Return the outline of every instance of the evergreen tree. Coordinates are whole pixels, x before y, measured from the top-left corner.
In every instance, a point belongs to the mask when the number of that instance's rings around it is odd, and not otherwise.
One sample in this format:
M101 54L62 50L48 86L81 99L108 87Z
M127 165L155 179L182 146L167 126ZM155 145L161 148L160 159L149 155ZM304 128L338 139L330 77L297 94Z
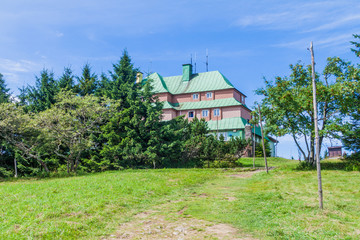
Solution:
M79 83L77 87L77 92L82 96L84 96L90 94L94 94L96 91L98 87L98 79L96 74L91 72L91 68L89 64L85 64L85 65L82 70L82 74L81 77L78 77L78 81Z
M36 77L36 81L35 86L29 86L25 88L20 89L20 93L19 97L22 104L26 105L26 110L34 112L38 112L43 111L50 108L52 104L56 102L55 98L58 91L58 86L56 81L55 81L53 72L49 72L49 71L45 69L40 72L40 77Z
M129 106L126 102L126 97L127 99L129 89L135 90L138 86L135 84L137 69L135 69L128 54L127 50L124 50L123 54L118 64L113 64L113 71L109 73L111 78L106 86L105 95L110 98L117 100L121 99L125 108Z
M0 103L5 103L10 101L10 92L9 94L10 89L6 87L6 84L4 78L3 80L3 76L0 72Z
M74 76L72 71L71 68L67 67L65 69L64 67L64 72L62 76L59 78L58 82L58 86L61 91L61 89L68 90L73 90L75 87Z

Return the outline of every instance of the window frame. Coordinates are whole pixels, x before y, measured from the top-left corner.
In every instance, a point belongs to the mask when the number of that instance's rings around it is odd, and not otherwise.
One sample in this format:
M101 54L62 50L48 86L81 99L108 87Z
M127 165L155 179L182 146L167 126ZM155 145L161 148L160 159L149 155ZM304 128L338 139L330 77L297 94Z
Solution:
M206 95L207 100L208 99L212 99L212 92L207 92ZM209 94L210 96L211 97L208 96Z
M195 113L192 109L191 111L188 111L188 118L193 118L194 118ZM190 113L192 113L192 117L190 115Z
M213 110L213 113L214 117L219 117L220 115L220 108L217 108ZM218 113L219 114L216 114L216 110Z
M195 100L198 100L199 98L199 93L193 93L192 97L194 101ZM195 98L195 96L196 96L196 97Z
M201 115L202 117L209 117L209 110L207 109L203 109ZM204 116L204 112L206 111L207 114L208 115Z
M224 141L228 141L228 133L226 132L218 132L217 135L217 139L220 140L220 135L223 135L224 137Z

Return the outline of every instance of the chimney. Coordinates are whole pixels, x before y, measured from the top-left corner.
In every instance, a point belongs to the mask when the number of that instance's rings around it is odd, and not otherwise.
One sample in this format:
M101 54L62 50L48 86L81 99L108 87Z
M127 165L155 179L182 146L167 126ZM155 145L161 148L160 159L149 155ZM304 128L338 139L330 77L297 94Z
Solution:
M143 79L143 73L141 72L137 72L136 77L136 83L141 83Z
M192 65L190 64L183 64L182 66L183 72L182 77L182 81L190 81L190 80L192 73Z

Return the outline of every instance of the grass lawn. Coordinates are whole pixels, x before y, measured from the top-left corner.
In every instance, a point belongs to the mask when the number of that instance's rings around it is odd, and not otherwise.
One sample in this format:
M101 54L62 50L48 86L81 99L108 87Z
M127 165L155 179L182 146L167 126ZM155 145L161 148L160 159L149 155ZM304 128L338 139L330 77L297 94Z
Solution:
M160 206L161 214L174 221L184 217L229 224L242 232L260 239L360 239L360 173L340 170L326 170L339 163L324 162L325 170L323 170L324 208L321 212L318 208L316 171L294 171L298 162L277 158L269 158L269 165L277 167L269 173L261 172L242 177L236 177L241 174L240 169L175 169L153 170L132 170L104 173L78 177L38 180L24 180L0 183L0 239L99 239L114 233L120 224L131 220L136 213L147 211ZM240 159L245 167L252 167L252 159ZM257 167L263 167L263 159L256 159Z

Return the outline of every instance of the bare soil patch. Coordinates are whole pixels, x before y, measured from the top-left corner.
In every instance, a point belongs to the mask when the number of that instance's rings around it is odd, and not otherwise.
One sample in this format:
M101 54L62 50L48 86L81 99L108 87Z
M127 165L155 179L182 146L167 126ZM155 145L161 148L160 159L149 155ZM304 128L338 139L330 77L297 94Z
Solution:
M239 173L235 174L228 175L228 177L243 178L249 178L253 176L255 174L259 172L263 172L267 170L265 169L256 169L256 170L244 172ZM273 167L269 167L268 169L269 171L275 168Z
M248 236L240 235L237 229L227 224L217 224L207 221L190 218L186 218L180 217L175 220L168 220L163 216L147 212L136 214L132 221L122 224L116 233L105 239L111 240L129 240L136 239L157 240L161 239L188 240L213 239L234 240L244 239L249 240L255 239Z

